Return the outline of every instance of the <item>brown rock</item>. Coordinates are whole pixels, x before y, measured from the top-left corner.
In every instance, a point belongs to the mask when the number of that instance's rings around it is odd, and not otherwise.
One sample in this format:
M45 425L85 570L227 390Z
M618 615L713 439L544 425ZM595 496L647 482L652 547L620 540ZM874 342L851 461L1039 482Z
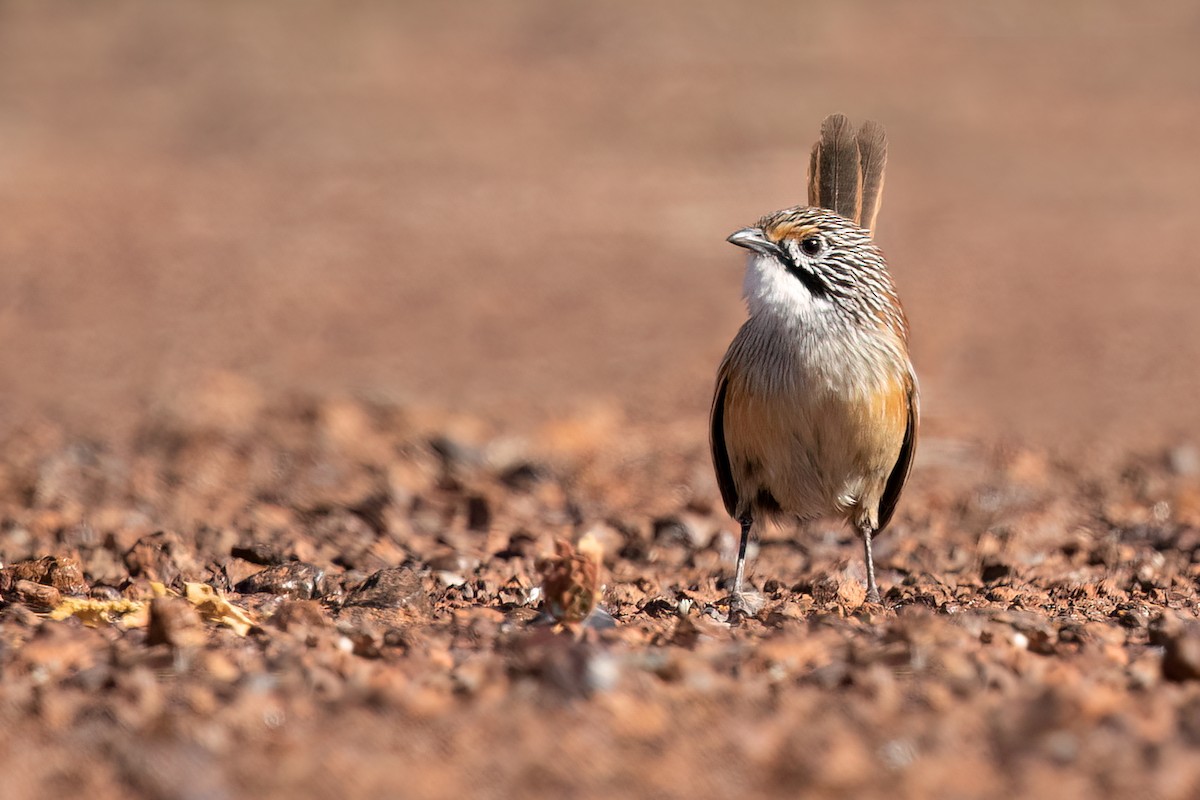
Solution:
M431 555L426 564L433 571L448 572L465 575L479 568L480 560L476 557L457 551L447 549Z
M221 569L229 587L235 587L248 578L263 570L261 565L236 556L229 559L222 565Z
M177 557L180 546L179 537L172 532L161 531L141 538L125 553L124 560L131 574L136 577L142 577L168 585L173 584L180 575L180 567Z
M53 556L46 556L39 559L24 561L13 564L3 571L14 586L18 581L26 581L51 586L66 595L82 595L87 593L89 588L84 578L79 562L72 558L61 558Z
M311 630L328 627L331 621L323 606L317 602L309 600L290 600L282 603L276 612L270 619L271 623L282 630L289 632Z
M1167 680L1179 682L1200 680L1200 635L1194 631L1190 631L1171 638L1166 644L1162 664L1163 675Z
M866 589L862 580L842 572L825 576L813 586L813 597L816 602L822 604L836 604L848 610L853 610L863 605L866 599Z
M235 588L239 593L265 593L283 596L301 600L309 600L320 595L320 584L324 576L324 571L315 565L303 562L289 562L262 570L241 581Z
M61 592L53 586L38 583L28 580L17 580L14 585L14 593L17 600L32 608L40 610L48 610L58 605L61 600Z
M150 612L147 639L147 645L166 644L176 648L196 647L206 642L207 635L200 619L192 605L182 598L174 597L157 597L150 601Z
M394 567L380 570L374 573L348 596L345 605L350 606L363 606L379 608L393 608L421 606L427 604L428 600L421 579L408 567Z

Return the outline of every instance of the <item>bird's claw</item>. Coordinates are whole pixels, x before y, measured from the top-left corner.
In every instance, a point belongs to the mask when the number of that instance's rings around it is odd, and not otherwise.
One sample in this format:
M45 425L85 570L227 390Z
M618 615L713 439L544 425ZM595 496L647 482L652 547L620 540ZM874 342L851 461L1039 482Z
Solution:
M744 618L756 616L762 609L765 603L763 596L756 592L743 592L732 592L727 599L729 608L728 621L732 623L740 622Z

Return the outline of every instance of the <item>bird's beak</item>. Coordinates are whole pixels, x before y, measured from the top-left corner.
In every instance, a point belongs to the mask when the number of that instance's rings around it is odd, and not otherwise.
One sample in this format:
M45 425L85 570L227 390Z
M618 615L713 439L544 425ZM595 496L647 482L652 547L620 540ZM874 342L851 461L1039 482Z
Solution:
M779 246L767 238L761 228L755 227L747 227L733 233L726 239L729 243L766 255L779 257L781 253Z

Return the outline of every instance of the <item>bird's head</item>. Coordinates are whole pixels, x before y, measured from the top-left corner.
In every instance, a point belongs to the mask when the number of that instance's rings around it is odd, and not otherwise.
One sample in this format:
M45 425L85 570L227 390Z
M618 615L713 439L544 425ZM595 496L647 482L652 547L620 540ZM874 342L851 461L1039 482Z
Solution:
M737 231L728 237L729 242L753 252L747 266L745 293L752 314L765 312L802 318L815 314L832 313L846 315L857 320L884 319L890 324L902 321L902 313L883 257L868 231L839 215L825 209L803 206L783 210L762 218L757 224Z

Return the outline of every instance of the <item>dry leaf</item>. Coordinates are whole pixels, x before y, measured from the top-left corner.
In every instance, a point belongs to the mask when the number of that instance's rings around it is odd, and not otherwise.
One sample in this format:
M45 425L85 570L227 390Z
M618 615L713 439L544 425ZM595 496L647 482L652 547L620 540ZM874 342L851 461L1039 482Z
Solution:
M80 619L83 624L93 628L113 624L125 628L133 628L144 627L148 622L148 612L145 603L126 599L106 600L68 597L63 600L48 614L52 620L63 620L73 616Z
M245 636L256 624L248 615L246 611L232 604L208 584L185 582L186 598L206 620L227 626L241 636Z
M585 537L577 549L561 538L555 541L556 554L543 560L539 565L542 578L546 609L557 621L569 625L581 622L593 611L600 595L602 549L594 538Z

